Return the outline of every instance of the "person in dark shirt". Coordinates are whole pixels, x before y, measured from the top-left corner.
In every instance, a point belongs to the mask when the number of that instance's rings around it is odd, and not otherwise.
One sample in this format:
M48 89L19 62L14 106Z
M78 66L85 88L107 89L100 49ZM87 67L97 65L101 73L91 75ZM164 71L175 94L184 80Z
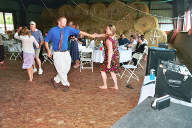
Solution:
M81 46L86 46L86 38L82 35L80 35L78 39L79 43L83 45Z
M119 46L127 44L128 44L132 43L126 38L124 34L121 34L119 40L118 38Z
M138 42L136 46L135 51L132 52L132 62L133 60L135 67L137 64L137 62L138 60L142 54L145 54L144 59L145 61L148 53L148 48L146 43L145 42L144 36L141 35L138 39Z

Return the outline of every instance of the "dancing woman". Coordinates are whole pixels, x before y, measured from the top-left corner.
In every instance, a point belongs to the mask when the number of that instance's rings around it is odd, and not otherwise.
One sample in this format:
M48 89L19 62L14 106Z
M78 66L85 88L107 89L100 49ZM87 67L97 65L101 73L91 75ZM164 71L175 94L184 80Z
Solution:
M117 45L116 34L116 27L113 25L108 25L106 28L106 33L104 34L95 34L95 37L105 37L106 39L106 40L104 44L105 53L104 62L101 66L101 74L103 81L103 86L98 87L102 89L107 89L107 76L106 72L110 72L112 78L114 82L114 86L111 88L115 89L119 89L118 87L116 74L115 73L120 71L119 58L119 54Z
M29 81L32 82L33 78L33 68L32 66L34 62L35 55L35 51L33 45L34 43L36 47L39 48L39 45L35 38L32 36L28 28L26 27L25 26L22 30L22 27L19 27L19 28L16 33L15 32L14 38L21 40L22 42L23 56L24 62L22 66L23 69L27 69L28 75L29 77ZM18 34L21 30L21 35L19 36Z

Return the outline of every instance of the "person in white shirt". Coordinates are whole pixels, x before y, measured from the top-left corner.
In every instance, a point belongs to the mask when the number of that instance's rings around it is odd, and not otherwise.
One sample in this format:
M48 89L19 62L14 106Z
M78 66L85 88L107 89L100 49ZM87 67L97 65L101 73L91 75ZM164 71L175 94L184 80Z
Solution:
M33 78L33 68L32 66L34 62L35 52L33 45L34 43L36 47L39 48L39 45L35 38L32 36L28 28L26 27L25 26L22 30L22 27L19 27L17 31L14 36L14 38L15 38L22 41L23 57L24 61L22 67L23 69L27 69L27 72L29 77L29 81L32 82ZM21 34L19 37L18 33L21 32Z

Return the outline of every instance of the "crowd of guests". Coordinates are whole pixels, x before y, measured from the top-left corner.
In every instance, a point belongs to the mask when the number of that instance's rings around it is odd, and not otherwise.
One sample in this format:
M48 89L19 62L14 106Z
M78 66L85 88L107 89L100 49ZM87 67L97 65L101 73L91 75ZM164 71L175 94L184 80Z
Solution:
M139 35L136 37L133 35L130 36L130 39L126 38L124 34L121 34L119 39L118 40L119 45L120 47L123 46L127 48L128 50L128 48L132 48L132 57L133 65L135 65L136 67L137 63L137 62L140 56L144 54L144 58L145 62L147 59L148 49L147 44L148 46L148 42L144 37L144 35Z
M145 40L143 35L138 35L138 37L131 35L129 39L125 38L125 34L121 34L120 38L117 40L116 29L114 25L108 25L106 28L106 33L102 34L89 34L85 32L79 30L79 26L75 24L71 21L67 23L67 19L64 17L60 17L57 21L58 25L52 28L45 34L45 38L43 38L42 32L36 28L36 23L33 21L30 22L30 30L26 27L19 27L15 33L14 38L21 40L22 44L23 56L23 63L22 68L26 69L29 77L29 81L32 82L33 80L33 73L38 72L39 76L43 74L43 71L40 56L43 47L46 49L48 57L52 57L53 54L54 65L57 72L57 75L50 80L55 88L59 87L59 84L64 86L64 90L68 90L70 84L68 80L67 75L71 67L71 64L74 63L73 67L77 69L80 65L79 59L80 60L78 44L80 43L84 46L86 45L86 41L85 37L94 38L92 39L99 38L105 38L104 48L105 52L104 62L101 66L101 74L103 81L103 86L100 86L101 89L107 89L107 77L106 73L109 71L114 82L113 89L118 89L118 85L117 80L116 73L120 71L119 57L118 46L122 46L133 49L132 58L134 65L136 65L139 56L144 53L147 55L147 41ZM0 64L4 63L2 44L1 38L0 41ZM53 52L52 52L48 44L51 44Z

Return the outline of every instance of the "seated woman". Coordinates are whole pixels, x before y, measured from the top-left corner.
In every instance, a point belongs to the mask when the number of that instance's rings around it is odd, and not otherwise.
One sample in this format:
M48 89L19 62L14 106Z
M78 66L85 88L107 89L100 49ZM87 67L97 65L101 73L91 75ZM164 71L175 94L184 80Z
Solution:
M132 52L132 60L135 66L137 65L137 62L140 56L144 53L145 54L144 59L146 62L148 52L148 48L146 43L145 42L144 36L142 34L138 39L137 46L136 44L135 50L136 51Z

